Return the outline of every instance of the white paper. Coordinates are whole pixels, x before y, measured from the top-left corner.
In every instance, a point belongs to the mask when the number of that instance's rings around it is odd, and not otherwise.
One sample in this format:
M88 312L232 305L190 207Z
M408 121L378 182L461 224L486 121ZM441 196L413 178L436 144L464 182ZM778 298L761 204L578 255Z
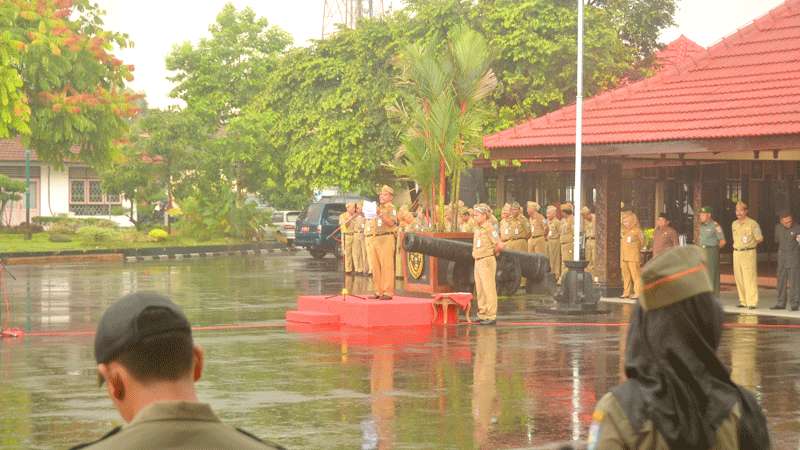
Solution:
M365 201L363 205L363 211L365 219L374 219L377 215L377 203L373 202Z

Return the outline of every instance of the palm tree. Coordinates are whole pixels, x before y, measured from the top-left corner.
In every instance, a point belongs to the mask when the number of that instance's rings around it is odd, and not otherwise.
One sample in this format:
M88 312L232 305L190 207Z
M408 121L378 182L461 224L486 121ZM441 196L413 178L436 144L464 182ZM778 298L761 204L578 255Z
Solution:
M436 205L435 226L441 230L444 226L444 209L448 175L451 182L451 203L457 204L460 184L460 175L482 151L482 137L486 114L482 101L491 94L497 83L494 73L490 67L490 55L487 43L483 36L465 26L459 26L452 31L443 52L437 53L432 45L410 44L398 55L397 64L402 70L397 82L403 89L403 96L392 110L408 127L402 138L400 149L392 166L398 176L415 181L422 188L422 206L430 210ZM453 208L455 216L458 208Z

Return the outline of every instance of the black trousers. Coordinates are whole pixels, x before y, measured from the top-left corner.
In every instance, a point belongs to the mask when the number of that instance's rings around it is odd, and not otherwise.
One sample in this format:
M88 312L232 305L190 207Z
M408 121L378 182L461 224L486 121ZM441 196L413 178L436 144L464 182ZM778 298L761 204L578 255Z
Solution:
M787 302L787 297L790 297L790 305L794 307L800 306L800 265L794 265L794 267L788 267L779 263L778 270L777 290L778 292L777 306L781 307L785 307Z

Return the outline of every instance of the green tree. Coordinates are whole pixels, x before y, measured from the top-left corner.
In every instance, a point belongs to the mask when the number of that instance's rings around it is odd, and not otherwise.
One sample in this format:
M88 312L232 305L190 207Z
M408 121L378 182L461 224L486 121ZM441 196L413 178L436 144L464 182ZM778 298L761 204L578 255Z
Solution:
M0 219L4 218L4 212L7 205L11 202L19 201L23 198L22 194L24 194L26 190L26 184L22 181L14 180L5 175L0 174Z
M117 47L126 47L130 43L125 35L104 30L100 10L88 0L13 0L0 3L0 100L0 137L23 136L25 144L37 150L38 156L51 163L60 164L65 160L74 158L71 148L76 145L81 147L80 159L99 165L109 161L120 139L125 136L129 118L137 113L136 96L125 89L125 82L131 80L133 68L113 56L112 51Z
M437 224L443 228L447 175L452 179L451 202L457 204L461 172L481 153L483 125L486 119L486 111L482 102L491 94L497 83L494 73L489 66L491 61L486 40L478 33L464 26L458 26L453 31L443 52L437 52L431 44L424 46L419 44L407 46L397 60L403 70L398 82L408 94L401 105L395 109L408 128L403 140L396 173L409 177L422 186L423 198L429 198L428 206L434 201L438 202ZM438 167L438 175L435 169L429 166ZM435 186L438 179L438 191Z

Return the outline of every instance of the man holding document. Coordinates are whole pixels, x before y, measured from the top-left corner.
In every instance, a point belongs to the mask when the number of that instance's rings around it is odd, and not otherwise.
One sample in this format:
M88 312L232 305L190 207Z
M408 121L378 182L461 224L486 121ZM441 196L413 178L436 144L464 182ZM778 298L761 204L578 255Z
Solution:
M364 215L368 224L367 229L369 233L365 236L372 241L368 249L368 256L372 273L373 286L375 292L374 299L391 300L395 289L395 244L397 224L397 213L392 203L393 197L393 189L385 184L381 189L379 196L379 204L364 202Z

